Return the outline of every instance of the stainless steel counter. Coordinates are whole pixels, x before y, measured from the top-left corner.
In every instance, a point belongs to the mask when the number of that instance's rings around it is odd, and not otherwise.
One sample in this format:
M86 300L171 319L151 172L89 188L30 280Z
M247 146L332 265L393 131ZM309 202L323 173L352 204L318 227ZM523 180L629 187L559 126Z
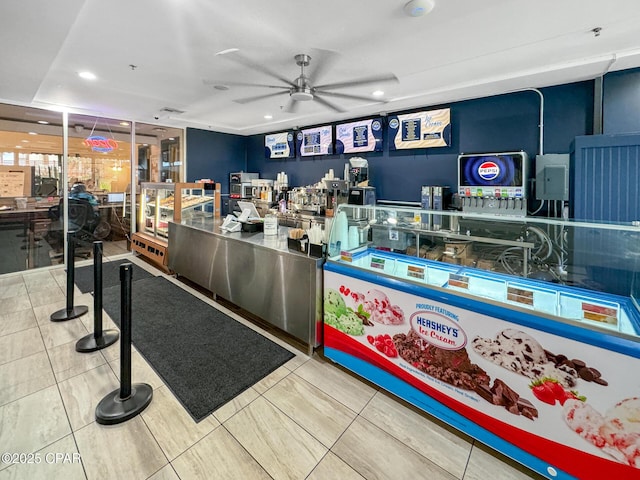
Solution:
M279 235L271 237L261 233L225 233L220 230L221 220L209 220L178 223L169 222L169 267L178 275L183 276L281 329L307 344L310 351L321 344L323 266L324 260L288 250L287 245L287 227L279 226Z

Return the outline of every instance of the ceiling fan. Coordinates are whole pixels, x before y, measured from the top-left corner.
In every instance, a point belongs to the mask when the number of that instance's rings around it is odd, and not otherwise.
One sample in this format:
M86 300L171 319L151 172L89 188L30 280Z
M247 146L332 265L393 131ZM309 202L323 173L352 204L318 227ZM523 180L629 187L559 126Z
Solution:
M383 103L384 100L363 96L335 92L330 90L372 84L379 84L385 82L399 82L394 74L385 74L348 81L317 85L314 83L327 70L335 52L323 50L315 63L314 70L309 74L304 70L311 64L311 57L307 54L298 54L293 57L300 70L300 75L292 81L269 69L254 62L249 59L234 52L229 55L225 55L226 58L263 73L282 82L285 85L268 85L229 81L228 82L205 80L204 83L208 85L235 85L278 89L282 91L233 100L241 104L245 104L271 97L289 94L289 100L283 108L284 112L295 113L299 106L300 102L314 101L334 111L342 113L347 110L323 97L329 97L359 100L369 102L373 101Z

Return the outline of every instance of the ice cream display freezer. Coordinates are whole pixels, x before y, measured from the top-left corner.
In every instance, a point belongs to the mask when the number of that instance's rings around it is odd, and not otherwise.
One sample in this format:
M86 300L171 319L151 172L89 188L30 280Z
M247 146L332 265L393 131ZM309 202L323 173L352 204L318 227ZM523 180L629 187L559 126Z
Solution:
M442 223L461 227L459 231L429 231L421 219L432 212L388 207L370 207L363 224L361 210L357 220L350 216L349 224L369 231L368 239L345 250L339 245L330 246L331 256L324 265L324 352L327 357L534 470L549 478L640 478L640 379L636 373L640 365L640 314L638 310L640 245L640 229L633 225L599 225L555 220L511 219L453 214ZM611 265L606 277L616 274L627 282L627 295L620 295L620 281L613 286L614 294L601 281L602 265ZM580 252L589 236L612 239L612 249ZM529 243L515 252L509 242ZM449 239L454 239L457 250L450 249ZM524 270L521 255L527 255ZM350 206L340 207L349 215ZM599 268L590 269L590 260ZM475 240L464 243L464 236Z

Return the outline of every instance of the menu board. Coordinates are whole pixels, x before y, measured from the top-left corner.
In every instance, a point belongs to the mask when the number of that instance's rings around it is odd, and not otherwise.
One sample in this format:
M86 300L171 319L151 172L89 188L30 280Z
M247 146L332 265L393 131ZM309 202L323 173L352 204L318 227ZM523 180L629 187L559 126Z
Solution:
M436 110L417 112L407 114L390 116L388 125L389 135L391 142L389 148L391 150L438 147L450 146L451 140L450 108Z
M281 132L279 133L265 135L265 158L294 158L294 137L292 132Z
M332 125L327 125L308 129L304 129L298 132L297 137L297 149L301 156L306 156L325 155L333 153L333 144Z
M382 132L382 118L376 118L372 119L336 125L336 154L378 151L382 151L383 147Z

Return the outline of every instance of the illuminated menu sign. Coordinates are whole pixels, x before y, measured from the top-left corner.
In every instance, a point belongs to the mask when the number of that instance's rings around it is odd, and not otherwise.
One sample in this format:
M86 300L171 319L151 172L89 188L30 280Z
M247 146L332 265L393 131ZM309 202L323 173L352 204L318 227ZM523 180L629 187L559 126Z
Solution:
M378 151L382 151L383 146L382 133L382 118L371 119L336 125L336 154Z
M265 158L292 158L294 155L294 138L292 132L282 132L278 133L265 135Z
M329 125L301 130L297 135L297 141L298 151L301 156L306 156L325 155L333 153L333 144L332 127Z
M451 140L450 108L435 110L418 112L406 114L390 116L388 125L390 144L389 149L393 150L450 146Z

